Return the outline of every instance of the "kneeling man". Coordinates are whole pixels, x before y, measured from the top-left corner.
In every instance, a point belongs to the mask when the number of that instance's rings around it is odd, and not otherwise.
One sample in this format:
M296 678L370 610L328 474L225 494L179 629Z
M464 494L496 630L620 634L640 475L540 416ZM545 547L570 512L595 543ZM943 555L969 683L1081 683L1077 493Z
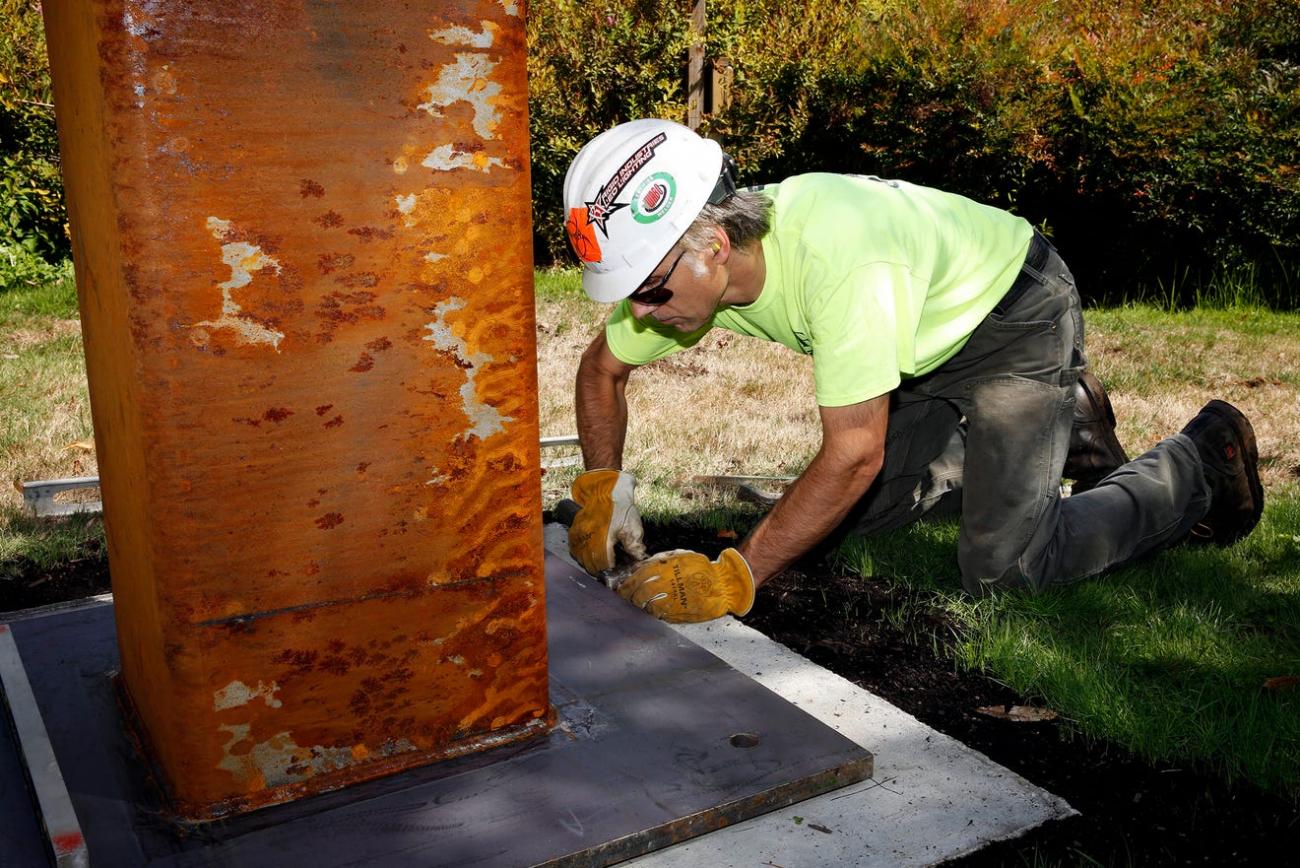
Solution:
M570 551L592 573L613 567L615 543L644 558L632 475L621 470L627 414L624 390L633 369L695 344L713 327L777 342L812 357L823 440L815 458L747 538L714 561L694 552L668 552L649 560L618 587L624 597L662 619L693 622L750 610L756 590L841 525L868 534L902 527L943 503L961 512L958 560L963 586L973 595L1004 587L1035 591L1092 576L1156 549L1190 539L1226 545L1249 533L1263 512L1255 440L1248 419L1226 402L1212 401L1182 430L1130 462L1115 438L1113 414L1099 382L1085 371L1084 324L1074 278L1051 244L1019 216L935 189L867 176L808 174L754 189L736 189L731 162L717 144L669 121L646 119L620 125L588 142L569 167L564 192L568 238L584 265L583 288L596 302L618 302L604 330L584 353L576 382L577 421L586 470L572 487L581 508L570 531ZM1062 476L1078 480L1072 497L1059 496Z

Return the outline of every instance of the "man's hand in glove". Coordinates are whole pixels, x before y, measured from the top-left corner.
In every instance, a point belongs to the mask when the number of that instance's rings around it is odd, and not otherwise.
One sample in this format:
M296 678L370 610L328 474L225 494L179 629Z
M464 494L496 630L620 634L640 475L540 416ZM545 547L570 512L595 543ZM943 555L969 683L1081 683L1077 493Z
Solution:
M700 622L714 619L729 613L743 615L749 612L755 597L755 586L750 568L742 555L735 549L730 548L723 551L717 561L710 561L705 555L683 550L673 551L657 554L640 567L617 588L619 595L659 618L672 622Z
M569 532L569 548L574 558L592 575L611 568L615 565L614 544L618 541L632 558L639 560L645 557L642 522L634 503L635 477L630 473L610 469L585 472L576 479L571 490L573 499L581 508L573 520Z

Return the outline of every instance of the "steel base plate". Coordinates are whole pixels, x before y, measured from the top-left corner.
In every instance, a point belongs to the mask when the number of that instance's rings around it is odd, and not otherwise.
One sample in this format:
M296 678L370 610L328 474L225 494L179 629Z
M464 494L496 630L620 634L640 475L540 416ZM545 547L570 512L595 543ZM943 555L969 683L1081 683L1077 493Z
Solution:
M110 677L118 664L112 605L103 604L23 618L10 625L95 866L265 866L319 868L333 866L608 865L870 777L871 754L664 626L631 608L591 578L549 554L546 562L551 694L560 722L550 734L532 742L469 756L229 819L188 827L169 822L122 727ZM14 778L20 765L16 741L3 732L0 748L0 852L40 853L38 800Z

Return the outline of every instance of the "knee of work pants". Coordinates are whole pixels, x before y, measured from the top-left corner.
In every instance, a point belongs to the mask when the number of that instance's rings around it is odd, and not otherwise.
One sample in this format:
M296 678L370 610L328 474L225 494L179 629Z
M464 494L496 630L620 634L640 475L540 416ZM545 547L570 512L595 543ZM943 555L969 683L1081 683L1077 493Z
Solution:
M991 314L973 335L969 344L978 360L962 383L963 403L968 423L963 493L962 522L958 555L964 588L979 595L996 586L1037 591L1051 579L1036 573L1044 560L1036 556L1053 538L1059 506L1059 483L1065 461L1075 401L1072 388L1085 362L1078 297L1067 269L1053 253L1049 275L1034 274L1042 279L1003 314Z
M964 588L972 594L983 594L995 586L1037 590L1042 583L1033 573L1034 553L1050 542L1059 496L1059 480L1067 449L1074 402L1073 389L1016 376L1003 376L972 384L958 559Z

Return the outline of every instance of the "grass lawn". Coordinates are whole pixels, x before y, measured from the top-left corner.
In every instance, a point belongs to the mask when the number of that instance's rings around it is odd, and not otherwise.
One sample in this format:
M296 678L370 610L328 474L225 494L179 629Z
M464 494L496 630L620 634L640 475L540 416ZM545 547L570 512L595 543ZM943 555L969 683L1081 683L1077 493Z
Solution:
M959 624L957 637L943 643L960 665L981 668L1071 720L1076 733L1115 740L1152 759L1202 763L1300 798L1300 688L1269 687L1270 679L1300 675L1300 437L1300 317L1243 306L1173 313L1136 305L1087 312L1090 364L1109 385L1120 421L1120 437L1133 455L1180 427L1208 398L1221 397L1243 408L1256 426L1269 507L1255 534L1229 550L1178 548L1106 577L1032 598L1012 595L975 603L961 596L955 568L955 526L931 523L871 541L851 540L838 552L848 566L911 588L907 605L942 606ZM647 517L743 530L760 514L727 494L690 485L693 474L796 475L815 452L819 439L809 360L776 346L715 331L699 347L648 366L632 378L627 463L642 482L637 494ZM14 280L0 290L0 470L9 481L96 474L74 293L65 273L51 272ZM579 355L599 325L605 309L584 299L573 272L537 273L540 398L543 436L573 433L572 382ZM100 532L97 521L33 522L20 516L21 495L7 486L0 496L0 571L20 557L54 563ZM548 506L563 495L577 468L562 465L576 450L545 454L544 498Z
M30 257L0 247L0 481L0 550L0 581L20 557L45 566L75 557L83 541L103 535L97 518L57 522L34 521L21 513L20 482L39 479L96 474L91 420L74 280L70 263L60 268L49 267Z

